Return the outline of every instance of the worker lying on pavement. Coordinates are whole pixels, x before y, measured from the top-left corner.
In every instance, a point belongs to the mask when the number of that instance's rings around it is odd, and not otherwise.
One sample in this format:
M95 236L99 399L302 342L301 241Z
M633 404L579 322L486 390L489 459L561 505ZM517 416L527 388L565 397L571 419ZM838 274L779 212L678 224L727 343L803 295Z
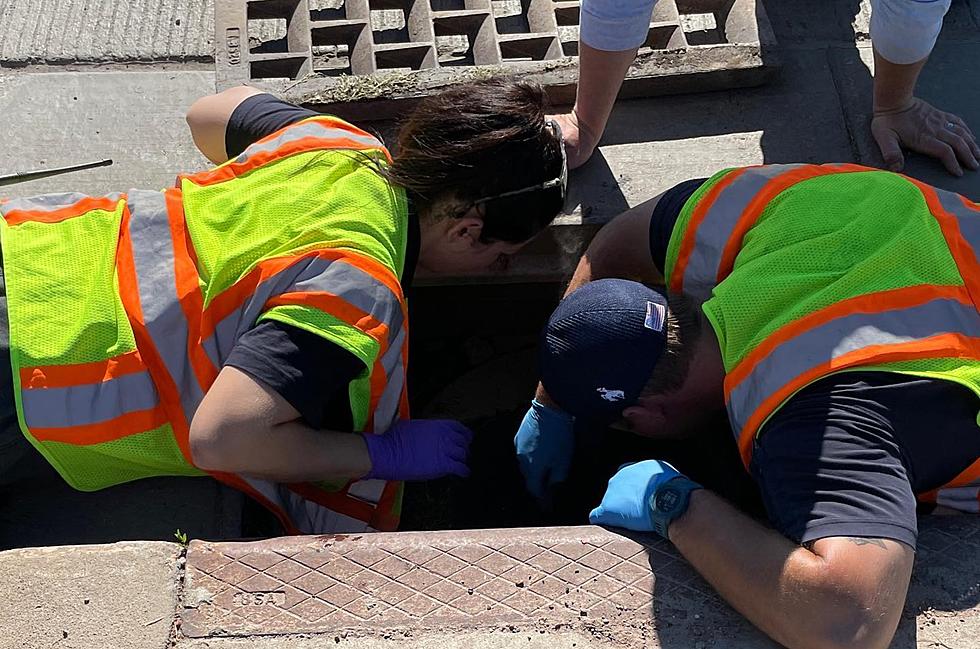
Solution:
M455 421L408 419L405 379L409 333L405 295L416 264L434 274L483 270L521 248L562 209L565 177L560 131L544 119L542 89L508 81L458 86L423 102L405 122L394 161L376 137L339 119L320 115L247 88L236 88L195 102L187 117L196 144L219 167L179 177L177 185L162 192L136 190L102 197L60 194L5 201L0 206L12 377L0 394L12 395L1 423L0 480L12 479L19 464L43 456L73 488L89 491L148 476L209 474L270 506L289 531L314 532L396 528L403 480L465 474L471 431Z
M727 601L773 638L788 647L886 647L894 635L909 583L916 541L916 498L976 513L980 483L980 312L980 205L896 174L850 165L775 165L726 170L705 181L689 181L618 217L599 232L577 268L570 291L546 324L540 357L542 387L515 440L531 489L540 494L563 476L574 441L572 419L613 423L650 438L679 438L696 429L725 406L744 464L757 482L773 529L759 524L663 462L652 459L621 467L590 517L591 523L658 532L670 540ZM648 288L665 280L669 292Z

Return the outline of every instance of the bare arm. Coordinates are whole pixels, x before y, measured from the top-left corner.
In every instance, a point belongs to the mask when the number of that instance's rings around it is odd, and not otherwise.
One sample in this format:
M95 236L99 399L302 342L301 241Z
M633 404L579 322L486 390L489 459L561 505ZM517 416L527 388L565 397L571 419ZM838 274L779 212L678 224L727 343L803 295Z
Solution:
M901 171L905 165L902 147L940 159L950 173L961 176L964 167L973 170L980 168L980 147L968 125L958 116L935 107L914 95L916 83L940 32L944 15L949 7L949 0L872 0L871 32L874 49L874 83L872 133L880 149L886 166L893 171Z
M878 52L874 50L875 64L875 74L873 100L874 112L899 110L907 106L912 99L918 78L927 59L909 64L892 63Z
M570 168L575 168L585 163L593 153L602 135L626 73L637 52L636 48L623 51L604 51L593 48L581 41L579 48L579 79L575 105L570 114L557 116L565 138Z
M623 278L655 284L662 284L665 280L651 259L649 231L652 213L663 194L644 202L617 216L598 231L580 260L566 289L565 295L591 281L604 278Z
M275 391L233 367L225 367L205 396L192 421L190 432L190 445L195 465L208 470L252 475L282 482L357 478L367 474L372 468L366 445L361 435L357 434L315 430L303 423L298 412Z
M220 164L228 159L225 142L226 127L233 112L244 100L263 92L247 86L238 86L214 95L205 96L197 100L190 108L186 116L186 120L190 128L192 137L198 149L213 163Z
M914 554L909 547L891 540L837 537L817 540L810 549L796 545L773 530L764 528L706 489L692 493L689 509L669 527L669 537L680 552L733 607L775 640L792 649L886 649L897 627L909 584Z

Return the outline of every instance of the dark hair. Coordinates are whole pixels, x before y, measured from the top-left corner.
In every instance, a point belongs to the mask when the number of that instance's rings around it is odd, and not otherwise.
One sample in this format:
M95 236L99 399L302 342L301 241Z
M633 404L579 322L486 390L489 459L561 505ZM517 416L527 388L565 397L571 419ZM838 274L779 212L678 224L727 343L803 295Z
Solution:
M390 181L405 188L421 210L428 211L437 200L450 196L466 202L519 189L559 177L562 164L561 143L545 125L546 98L541 86L510 80L495 79L459 85L422 101L401 127L394 162L383 172ZM524 242L546 227L562 209L560 189L546 189L486 202L481 239L485 241Z
M680 294L669 293L666 323L667 333L666 347L642 392L643 396L673 392L681 388L687 377L697 342L701 335L701 320L698 307L690 297Z

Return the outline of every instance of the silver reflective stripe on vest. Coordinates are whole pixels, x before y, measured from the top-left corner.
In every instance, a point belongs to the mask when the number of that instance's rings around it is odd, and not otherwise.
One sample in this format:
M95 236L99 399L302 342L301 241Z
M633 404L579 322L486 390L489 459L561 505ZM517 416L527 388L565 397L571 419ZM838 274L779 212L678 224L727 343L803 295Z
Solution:
M776 347L731 391L727 406L736 434L740 435L749 418L765 400L806 372L844 355L873 345L890 345L920 340L946 333L957 333L973 337L980 337L980 315L975 308L950 299L937 299L917 306L877 313L856 313L837 318L800 334Z
M383 433L387 431L398 417L402 392L405 385L405 368L403 362L403 347L406 335L405 329L401 327L382 359L381 363L386 375L387 383L375 409L374 418L374 433Z
M291 505L287 510L290 514L291 519L303 534L346 534L370 532L376 531L368 523L343 514L322 506L312 501L304 499L296 494L289 494Z
M107 421L131 412L146 410L159 405L159 397L149 374L144 371L96 383L68 387L27 389L22 391L23 409L26 422L29 428L55 428L94 424Z
M21 210L28 211L45 212L54 211L68 207L86 199L103 199L118 200L122 194L114 193L101 197L94 197L76 192L67 192L42 195L33 197L12 199L0 206L0 211L5 215L13 211Z
M956 219L961 234L965 241L973 250L979 261L980 259L980 209L972 208L965 203L965 199L959 195L951 192L935 189L936 193L943 208Z
M382 148L383 144L376 138L339 128L334 127L319 121L310 120L286 128L277 136L268 140L252 144L234 159L236 163L244 163L256 154L275 151L289 142L308 137L313 137L323 139L346 139L370 148Z
M333 260L317 257L311 257L300 261L260 283L245 304L221 320L203 345L216 366L221 366L240 336L253 326L261 314L267 310L266 303L272 298L283 293L302 292L323 292L336 295L378 320L387 324L391 333L401 327L403 317L398 297L385 285L367 273L339 259Z
M242 476L247 484L283 512L302 534L346 533L374 531L367 523L339 513L304 498L293 492L283 484ZM381 482L383 491L385 481L364 481L368 482ZM369 502L378 502L377 498Z
M245 303L224 317L216 326L213 333L203 342L204 349L216 367L222 367L238 339L247 331L253 327L259 317L266 309L266 303L273 297L287 291L297 281L314 277L328 267L332 262L326 259L310 257L300 260L258 284Z
M288 292L298 291L305 292L326 292L339 296L360 310L371 315L374 319L387 325L390 333L401 329L403 316L399 299L386 285L364 271L339 259L322 273L309 279L301 279L291 286Z
M694 234L694 246L683 274L683 292L702 303L709 299L716 284L723 253L743 213L765 185L775 177L806 165L793 164L789 165L771 165L747 168L728 186L721 190Z
M130 217L130 231L141 306L147 330L179 392L184 413L189 424L203 397L203 392L193 371L188 355L189 327L178 298L176 287L173 244L164 193L134 190L128 194Z
M370 503L377 504L380 500L387 484L386 480L373 479L369 480L360 480L350 485L348 492L350 495Z

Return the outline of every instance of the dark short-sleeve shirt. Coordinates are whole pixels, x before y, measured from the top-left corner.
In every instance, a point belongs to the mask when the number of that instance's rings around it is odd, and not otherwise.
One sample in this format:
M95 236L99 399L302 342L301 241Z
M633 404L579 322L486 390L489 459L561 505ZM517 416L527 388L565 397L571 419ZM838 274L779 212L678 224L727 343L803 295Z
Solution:
M980 429L976 420L980 400L970 389L953 382L879 371L853 371L835 374L807 386L788 400L764 425L755 446L750 469L758 484L771 524L787 537L801 544L836 536L888 538L916 547L916 494L932 490L949 482L980 457ZM651 215L650 246L654 264L663 272L668 244L682 207L704 180L684 182L665 193Z
M353 426L349 403L349 383L367 370L361 360L345 349L313 333L277 321L263 321L247 332L238 340L225 363L250 375L278 393L298 411L306 423L315 428L350 431ZM226 128L225 140L226 152L230 157L236 156L254 142L290 124L318 114L307 109L293 105L267 94L261 94L247 98L233 112ZM409 219L410 226L405 266L402 279L403 288L408 291L418 256L419 236L417 219L412 212Z

